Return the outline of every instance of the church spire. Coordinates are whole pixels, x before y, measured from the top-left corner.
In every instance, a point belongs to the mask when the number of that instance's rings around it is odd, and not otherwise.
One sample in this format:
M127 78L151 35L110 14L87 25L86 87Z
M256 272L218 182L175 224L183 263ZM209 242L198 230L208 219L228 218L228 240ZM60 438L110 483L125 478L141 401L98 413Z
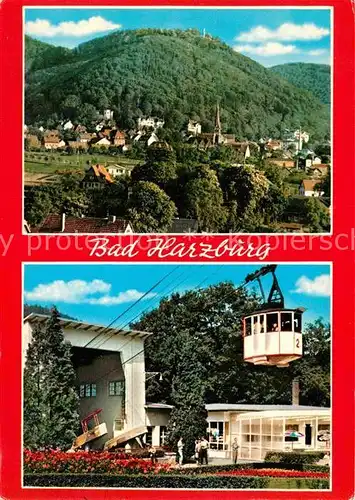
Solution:
M213 143L216 144L220 144L222 141L222 134L220 116L220 109L218 101L217 103L216 109L215 126L214 130Z

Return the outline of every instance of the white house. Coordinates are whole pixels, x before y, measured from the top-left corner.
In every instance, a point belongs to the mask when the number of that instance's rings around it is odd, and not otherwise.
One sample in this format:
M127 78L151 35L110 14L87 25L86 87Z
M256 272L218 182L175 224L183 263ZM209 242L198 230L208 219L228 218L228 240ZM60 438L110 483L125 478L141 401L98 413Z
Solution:
M127 175L131 175L132 167L123 166L116 164L114 165L107 165L106 169L113 179L114 178L115 178Z
M141 131L139 131L137 135L134 137L133 141L135 142L142 141L146 141L147 146L149 146L155 142L158 142L159 140L158 136L153 131L150 135L146 135Z
M113 118L113 111L109 109L105 109L103 115L105 120L112 120Z
M154 117L148 117L146 118L138 118L138 127L139 129L148 128L152 128L155 130L164 126L165 122L163 119Z
M60 319L60 323L64 333L65 339L71 343L73 356L73 362L76 373L76 382L80 399L79 408L80 420L95 410L102 409L101 420L107 425L107 434L91 442L92 448L102 448L105 444L116 445L146 434L145 381L144 341L152 334L148 332L126 330L67 319ZM23 321L22 348L22 361L24 369L27 349L31 339L33 330L37 326L44 326L48 319L47 315L30 313Z
M187 128L188 133L193 135L195 136L201 134L201 129L202 131L201 125L199 122L191 120L189 120Z
M73 123L70 120L68 121L63 125L63 129L66 130L72 130L74 127Z
M92 146L96 147L101 146L108 147L112 144L111 143L106 137L102 137L104 138L93 139L91 143Z
M299 193L301 196L314 197L319 197L324 195L324 191L319 190L320 181L318 180L314 180L304 179L301 183L299 187Z

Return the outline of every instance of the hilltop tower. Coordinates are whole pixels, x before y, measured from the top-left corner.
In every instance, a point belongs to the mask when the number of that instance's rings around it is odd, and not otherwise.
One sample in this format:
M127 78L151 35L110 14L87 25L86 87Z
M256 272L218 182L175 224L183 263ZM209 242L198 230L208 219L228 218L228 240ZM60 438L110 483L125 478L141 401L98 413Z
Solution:
M223 138L222 134L220 116L220 109L219 104L218 102L216 108L215 125L213 139L213 144L220 144L223 142Z

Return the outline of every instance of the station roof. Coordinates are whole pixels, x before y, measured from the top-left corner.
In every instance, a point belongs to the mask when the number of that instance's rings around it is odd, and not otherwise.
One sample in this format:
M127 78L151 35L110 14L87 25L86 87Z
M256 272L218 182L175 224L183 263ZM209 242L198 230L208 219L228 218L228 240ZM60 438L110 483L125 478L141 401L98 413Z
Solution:
M160 409L158 410L165 409L170 410L174 408L174 406L168 404L160 403L147 403L145 406L146 409Z
M330 411L330 408L322 407L299 405L280 405L244 404L215 403L211 404L205 404L207 411L239 411L243 412L264 411L289 411L326 410Z
M68 329L80 331L91 332L97 334L101 332L105 331L105 333L111 333L114 335L118 335L144 338L153 334L149 332L138 331L134 330L123 330L119 328L109 327L108 329L106 326L89 323L65 318L60 318L60 325L64 330ZM24 318L24 322L28 322L34 325L44 324L50 317L49 315L35 313L31 313Z

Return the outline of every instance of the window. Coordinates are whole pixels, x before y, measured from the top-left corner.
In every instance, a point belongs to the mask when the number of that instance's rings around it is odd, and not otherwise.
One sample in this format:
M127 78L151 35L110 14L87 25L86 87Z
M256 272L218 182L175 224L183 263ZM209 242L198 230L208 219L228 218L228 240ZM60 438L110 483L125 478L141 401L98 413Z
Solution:
M96 384L90 383L84 383L86 384L81 384L79 390L79 394L80 398L91 397L96 397Z
M114 421L115 427L115 431L119 431L123 430L124 426L124 421L125 420L117 418L119 419L115 419L115 423Z
M283 312L282 314L281 312L281 331L285 331L288 332L292 331L292 313L287 312Z
M251 335L251 325L252 317L251 319L250 317L245 319L245 335L247 336Z
M224 438L224 421L220 422L214 421L216 422L209 422L208 431L210 447L213 449L219 449L223 450Z
M167 433L167 427L165 426L160 426L160 446L164 446L166 441Z
M109 396L123 396L125 391L124 381L110 381L109 384Z
M146 439L146 444L150 444L151 446L152 442L152 434L153 428L152 426L148 426L147 428Z
M267 319L267 332L279 331L278 318L278 313L270 313L266 315Z
M302 332L302 317L301 313L296 313L298 312L294 313L294 331L300 333Z

